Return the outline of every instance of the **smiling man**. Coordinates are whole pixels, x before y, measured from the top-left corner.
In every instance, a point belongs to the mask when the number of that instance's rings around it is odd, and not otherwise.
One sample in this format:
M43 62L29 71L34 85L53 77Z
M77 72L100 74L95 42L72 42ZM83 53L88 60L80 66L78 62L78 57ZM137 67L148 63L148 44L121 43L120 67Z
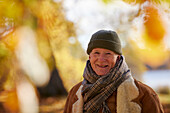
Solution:
M100 76L105 75L108 73L109 73L110 69L113 68L116 62L116 59L120 56L118 55L112 51L106 49L98 48L94 48L91 53L90 52L89 58L91 65L92 69L94 70L97 75L102 75Z
M83 74L84 80L73 87L69 93L67 99L64 110L64 113L163 113L163 109L158 97L156 93L152 89L146 85L134 79L131 74L130 70L127 65L124 57L121 50L121 44L118 36L116 32L109 30L100 30L92 35L91 39L88 45L87 52L89 56L89 60L87 61L85 69Z

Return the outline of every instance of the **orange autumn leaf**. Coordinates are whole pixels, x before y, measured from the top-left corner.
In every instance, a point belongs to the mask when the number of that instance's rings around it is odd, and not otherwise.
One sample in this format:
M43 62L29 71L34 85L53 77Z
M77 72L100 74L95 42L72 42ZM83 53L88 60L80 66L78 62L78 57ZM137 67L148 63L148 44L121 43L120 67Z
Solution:
M17 45L19 40L18 40L18 37L15 36L15 34L14 34L14 29L11 29L7 31L3 34L4 36L3 36L1 41L4 42L5 45L6 45L6 47L13 51ZM8 32L8 34L5 33ZM6 34L5 36L4 34Z
M3 100L3 106L5 107L6 111L13 113L15 113L19 111L18 98L15 90L11 90L13 91L5 91L0 94L0 99Z
M165 33L165 27L164 27L162 19L161 20L160 15L157 8L152 5L148 5L150 6L146 7L144 11L146 15L145 18L145 22L144 24L146 32L148 36L147 42L148 41L152 42L150 43L159 44L161 42L164 37Z

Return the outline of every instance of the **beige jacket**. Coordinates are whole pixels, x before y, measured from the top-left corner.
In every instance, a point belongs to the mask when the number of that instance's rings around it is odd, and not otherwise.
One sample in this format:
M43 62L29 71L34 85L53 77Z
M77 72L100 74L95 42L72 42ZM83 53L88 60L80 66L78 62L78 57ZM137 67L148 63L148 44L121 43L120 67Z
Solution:
M136 80L135 80L131 77L125 81L118 87L117 91L114 92L106 101L107 104L112 113L164 113L163 110L163 108L156 93L149 87L146 85ZM64 113L83 113L83 98L81 94L82 85L81 82L80 83L74 86L69 93L67 99L64 110ZM102 110L100 110L100 113L101 113Z

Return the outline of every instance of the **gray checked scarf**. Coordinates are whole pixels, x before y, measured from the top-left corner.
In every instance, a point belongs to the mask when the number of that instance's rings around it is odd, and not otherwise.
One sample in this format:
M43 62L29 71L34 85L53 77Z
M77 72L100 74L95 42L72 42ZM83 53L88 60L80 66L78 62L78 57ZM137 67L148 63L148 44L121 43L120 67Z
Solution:
M98 113L100 109L102 109L102 113L111 113L106 103L107 98L118 88L120 84L128 78L131 74L129 69L127 65L123 56L121 56L119 61L117 61L114 67L114 68L111 69L109 73L103 76L100 76L95 73L92 68L88 59L85 70L83 75L84 79L82 83L83 84L82 93L84 102L83 111L85 113Z

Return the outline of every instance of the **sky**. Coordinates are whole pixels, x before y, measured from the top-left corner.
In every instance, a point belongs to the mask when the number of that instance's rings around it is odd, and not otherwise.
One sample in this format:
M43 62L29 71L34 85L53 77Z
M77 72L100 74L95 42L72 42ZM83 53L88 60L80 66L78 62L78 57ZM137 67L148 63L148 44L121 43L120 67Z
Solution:
M170 89L170 84L169 79L170 81L170 75L169 77L170 73L170 70L159 70L155 71L148 71L144 73L143 78L144 83L148 85L154 89L156 89L160 87L168 86ZM161 74L161 79L160 77Z
M114 2L109 4L104 4L99 0L64 0L64 4L63 4L66 11L66 16L70 21L74 22L75 25L77 29L77 33L78 39L82 45L82 47L86 50L89 41L92 34L98 30L101 29L108 29L117 30L115 29L119 28L119 30L124 31L124 34L119 34L119 37L123 37L125 38L130 37L135 40L140 36L143 28L143 16L145 15L142 15L137 18L136 17L130 25L128 22L129 18L130 20L129 14L133 16L134 15L138 12L139 7L138 3L137 5L131 5L121 1L122 0L114 0ZM170 20L170 14L168 13L163 12L163 10L168 10L169 11L170 9L169 9L167 4L161 4L159 9L164 9L159 11L162 15L162 17L165 22L167 33L165 37L164 42L165 43L167 48L170 49L170 23L169 18ZM123 15L123 19L121 20L122 24L119 23L122 15ZM142 47L142 42L141 44L139 40L138 42L139 46ZM120 40L122 41L122 45L124 46L125 44L124 40ZM146 3L142 4L143 6L147 5L147 1Z

